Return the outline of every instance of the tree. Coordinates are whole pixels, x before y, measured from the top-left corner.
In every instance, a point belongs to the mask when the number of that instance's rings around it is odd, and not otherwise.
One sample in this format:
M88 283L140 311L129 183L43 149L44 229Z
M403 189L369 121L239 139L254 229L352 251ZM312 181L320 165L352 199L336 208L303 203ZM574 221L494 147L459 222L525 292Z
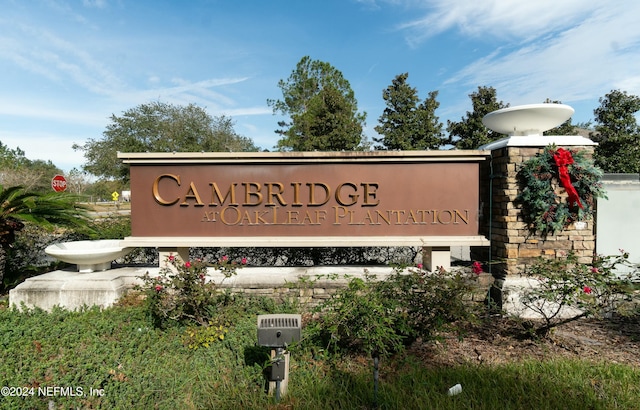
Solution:
M51 192L51 178L57 174L62 174L62 170L55 166L50 160L46 161L40 160L31 160L26 157L25 152L18 147L15 149L10 149L0 142L0 185L9 186L13 186L18 185L23 186L25 190L42 193Z
M84 195L91 201L94 202L111 201L113 191L114 192L120 192L126 188L122 181L118 180L114 180L100 179L88 185L84 191Z
M497 101L496 90L492 87L478 87L478 91L468 95L471 99L473 107L473 112L467 111L466 116L462 118L460 122L456 122L448 121L447 130L449 133L449 142L459 149L476 149L482 145L487 144L503 137L503 135L487 129L482 122L482 118L487 114L496 110L508 107L501 101Z
M568 120L556 127L549 130L543 132L543 135L576 135L577 131L577 126L572 125L572 120L570 117ZM545 103L557 104L561 104L561 101L553 100L553 101L547 98L544 102Z
M78 169L74 167L70 170L66 176L67 182L67 191L76 195L84 194L87 189L91 184L90 180L86 172L83 172Z
M325 151L334 151L354 149L361 143L362 127L355 121L351 121L344 116L349 112L348 103L334 86L328 85L322 89L320 93L310 99L308 108L304 113L294 116L300 128L300 138L295 150L304 151L320 150ZM304 138L304 136L317 136L320 138Z
M9 166L11 167L15 167L23 165L28 162L28 160L25 155L25 152L18 147L15 149L11 149L5 145L0 141L0 167L4 168Z
M90 139L83 145L74 144L73 149L83 151L87 162L82 168L94 175L109 178L114 178L126 183L129 178L129 167L117 159L117 152L182 152L257 151L257 148L250 139L239 135L233 130L233 121L227 116L212 117L202 108L192 104L185 106L174 105L160 102L154 102L140 105L125 112L121 116L111 115L111 122L103 133L103 139Z
M594 141L599 143L594 152L595 163L606 172L613 173L640 173L640 128L634 115L640 110L640 96L630 95L625 91L614 90L599 99L600 106L594 110L595 120L595 133L591 134Z
M20 186L16 186L5 188L0 184L0 284L4 275L7 251L15 241L15 233L23 229L26 223L32 223L47 228L58 226L75 227L79 228L87 226L87 210L77 204L77 197L63 193L51 192L44 194L26 191Z
M435 110L440 106L436 99L438 91L431 91L428 98L418 105L419 98L416 89L407 84L408 73L398 75L392 80L392 84L383 91L383 97L387 106L379 118L379 125L374 128L383 138L374 138L374 142L382 143L374 148L378 149L399 150L414 150L437 149L443 144L443 125L435 114Z
M287 80L279 80L278 87L282 90L283 100L267 100L267 104L272 107L274 114L279 113L290 117L290 122L280 121L277 125L282 128L274 132L282 136L277 145L278 150L308 151L315 150L354 150L363 148L363 128L367 113L358 113L357 102L349 83L343 76L341 72L328 63L312 59L306 55L299 62Z

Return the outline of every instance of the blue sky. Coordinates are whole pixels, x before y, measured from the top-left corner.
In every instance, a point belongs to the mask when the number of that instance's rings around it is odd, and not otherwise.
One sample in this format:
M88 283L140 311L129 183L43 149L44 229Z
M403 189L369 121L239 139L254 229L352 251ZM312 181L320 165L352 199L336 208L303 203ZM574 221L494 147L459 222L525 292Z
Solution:
M481 86L494 86L499 100L512 105L539 103L549 98L575 107L574 123L591 120L599 98L615 88L640 96L640 2L619 0L480 0L259 0L172 0L0 0L0 141L11 148L21 147L29 158L50 160L65 171L85 163L82 153L71 150L74 143L82 144L89 138L100 139L110 117L152 100L176 104L197 103L213 116L231 115L237 132L252 139L257 145L271 150L279 137L274 133L280 116L274 116L265 100L282 98L277 82L288 77L303 55L329 63L342 72L356 94L360 111L367 111L366 135L375 136L374 128L385 106L381 93L397 74L409 72L408 83L417 89L422 100L433 90L439 91L440 107L436 113L442 122L459 120L472 107L468 95Z

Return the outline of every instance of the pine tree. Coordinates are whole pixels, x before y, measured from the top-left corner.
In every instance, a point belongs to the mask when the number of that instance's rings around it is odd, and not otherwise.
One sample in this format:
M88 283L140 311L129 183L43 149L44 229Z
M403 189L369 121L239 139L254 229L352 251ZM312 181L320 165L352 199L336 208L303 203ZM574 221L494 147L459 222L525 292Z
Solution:
M317 150L327 150L334 151L363 149L363 128L367 113L358 113L357 102L349 83L343 76L341 72L328 63L312 59L306 55L300 61L287 80L280 80L278 85L283 95L283 100L268 100L267 104L273 108L274 114L279 113L290 117L290 121L281 121L277 124L282 127L275 132L283 137L278 142L277 148L281 150L306 151Z
M487 144L503 137L503 135L487 129L482 122L482 118L489 113L507 107L502 101L498 101L496 95L496 90L492 87L478 87L478 91L468 95L471 99L473 107L473 112L467 111L466 116L462 118L460 122L456 122L448 121L447 130L449 133L449 142L459 149L476 149L485 144Z
M443 125L435 114L435 110L440 106L436 99L438 92L434 91L430 92L428 97L422 103L418 104L419 99L417 89L412 87L407 83L408 73L397 75L383 92L383 97L387 106L379 118L379 125L373 129L383 137L373 139L382 145L375 146L376 149L397 150L414 150L437 149L443 144L443 135L442 131Z

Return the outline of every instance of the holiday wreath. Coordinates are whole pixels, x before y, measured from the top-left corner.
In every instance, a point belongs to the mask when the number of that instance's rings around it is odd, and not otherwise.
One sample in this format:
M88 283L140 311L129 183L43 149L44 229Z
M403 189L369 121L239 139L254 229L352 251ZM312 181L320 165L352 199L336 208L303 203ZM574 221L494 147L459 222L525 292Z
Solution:
M521 190L516 200L522 207L524 220L528 223L531 229L545 235L566 229L571 222L587 220L592 217L595 200L600 197L606 197L601 181L602 171L596 167L590 159L585 158L584 151L567 150L550 144L540 153L523 163L517 175Z

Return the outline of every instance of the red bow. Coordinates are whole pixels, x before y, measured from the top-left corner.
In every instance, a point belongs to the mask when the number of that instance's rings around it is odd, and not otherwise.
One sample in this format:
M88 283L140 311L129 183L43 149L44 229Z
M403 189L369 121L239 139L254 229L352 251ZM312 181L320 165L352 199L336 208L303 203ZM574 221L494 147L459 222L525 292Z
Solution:
M554 160L558 168L559 179L562 185L567 192L570 205L574 206L576 203L582 210L583 206L576 190L572 185L567 166L574 163L574 161L571 152L560 147L553 155Z

